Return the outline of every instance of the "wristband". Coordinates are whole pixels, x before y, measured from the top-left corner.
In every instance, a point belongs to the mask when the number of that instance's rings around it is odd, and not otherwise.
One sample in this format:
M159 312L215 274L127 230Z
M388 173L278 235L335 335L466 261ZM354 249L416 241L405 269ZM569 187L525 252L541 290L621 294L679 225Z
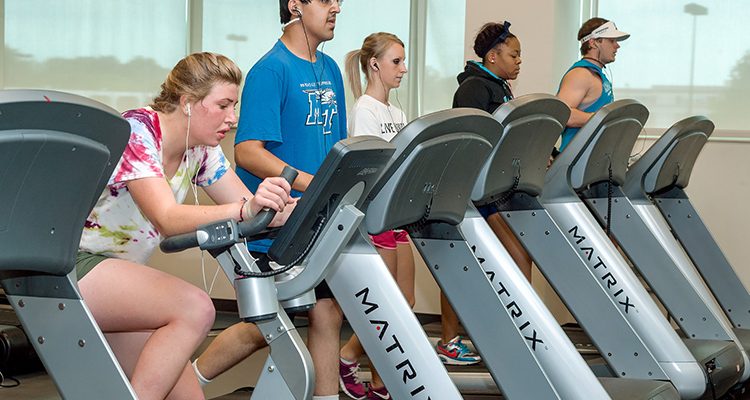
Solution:
M248 199L244 197L241 199L240 216L239 221L237 222L242 222L244 221L245 207L248 201Z

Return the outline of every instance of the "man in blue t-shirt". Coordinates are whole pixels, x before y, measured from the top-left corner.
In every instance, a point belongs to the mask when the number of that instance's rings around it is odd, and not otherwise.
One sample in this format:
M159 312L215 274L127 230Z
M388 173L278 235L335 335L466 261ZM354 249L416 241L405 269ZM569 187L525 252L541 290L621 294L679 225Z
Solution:
M346 138L346 116L343 79L339 68L333 59L316 49L320 44L333 38L336 18L340 11L339 0L280 0L280 14L284 33L270 51L254 65L247 76L242 95L240 116L235 143L235 158L238 176L252 190L266 177L280 175L284 166L290 165L300 173L292 186L296 197L305 191L328 152L337 141ZM342 318L341 313L324 281L316 288L317 304L309 313L308 346L316 369L315 399L338 398L338 372L339 334ZM265 343L257 328L250 324L239 324L226 329L194 364L198 376L206 382L243 359ZM256 256L267 252L271 240L252 242L247 246Z
M581 43L580 50L583 58L570 67L562 79L557 96L570 107L571 113L566 130L562 133L561 152L581 127L586 123L595 112L605 105L611 103L614 99L612 84L604 73L604 69L606 65L615 61L616 53L620 46L619 42L627 39L630 35L617 29L614 23L602 18L591 18L582 25L578 33L578 39Z

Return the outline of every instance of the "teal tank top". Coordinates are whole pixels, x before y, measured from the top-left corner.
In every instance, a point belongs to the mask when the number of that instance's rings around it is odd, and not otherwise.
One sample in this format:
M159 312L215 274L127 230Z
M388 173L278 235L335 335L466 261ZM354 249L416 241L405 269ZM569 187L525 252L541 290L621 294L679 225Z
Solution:
M593 112L597 111L604 106L614 101L614 97L611 83L603 71L601 67L585 59L581 59L572 65L566 72L568 72L575 68L587 68L597 73L602 82L602 92L599 98L593 103L581 111L588 112ZM580 128L566 128L562 134L562 139L560 147L561 152L569 143Z

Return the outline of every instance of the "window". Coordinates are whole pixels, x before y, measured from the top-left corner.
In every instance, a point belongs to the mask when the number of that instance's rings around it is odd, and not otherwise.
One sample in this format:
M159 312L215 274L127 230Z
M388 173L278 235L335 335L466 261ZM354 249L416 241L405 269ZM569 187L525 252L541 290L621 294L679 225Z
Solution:
M750 125L750 115L746 111L750 103L747 94L750 90L750 45L743 39L749 32L744 20L750 11L750 3L742 0L698 0L694 2L681 2L642 0L621 1L599 0L598 15L613 20L621 30L631 33L631 38L621 43L622 47L618 52L617 59L611 66L616 97L637 99L645 104L651 113L647 126L664 128L685 117L698 114L708 116L720 129L747 129Z
M184 56L187 35L186 4L184 0L131 0L126 2L109 0L4 0L4 54L2 65L3 87L8 88L46 88L76 93L102 102L120 110L147 104L153 97L163 79L176 62Z
M204 0L203 9L203 23L202 50L223 54L235 61L242 71L246 75L252 65L262 57L274 44L281 34L279 18L279 3L275 1L219 0Z
M464 47L465 15L466 7L465 2L461 2L449 0L432 0L427 3L425 50L424 80L421 93L422 99L420 114L424 114L452 107L453 95L458 86L456 77L464 68Z
M0 0L4 13L2 17L4 50L0 63L0 85L4 88L46 88L76 93L105 103L120 111L148 104L155 95L169 70L190 51L211 51L224 54L236 61L245 75L260 57L271 48L281 34L277 2L238 0L133 0L125 2L116 0ZM411 117L450 107L456 75L463 67L463 42L465 2L445 0L415 0L411 3L398 0L345 1L337 23L335 39L322 46L322 50L334 58L343 72L346 53L360 47L364 38L371 33L381 31L394 33L406 44L408 73L392 100ZM348 91L347 103L350 107L354 100Z

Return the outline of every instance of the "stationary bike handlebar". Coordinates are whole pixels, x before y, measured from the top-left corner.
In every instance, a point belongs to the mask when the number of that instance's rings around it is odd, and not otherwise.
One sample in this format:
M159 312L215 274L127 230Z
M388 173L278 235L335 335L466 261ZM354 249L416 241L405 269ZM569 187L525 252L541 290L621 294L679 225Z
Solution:
M166 238L160 243L160 249L166 253L173 253L199 246L203 249L208 249L218 247L210 244L215 238L211 236L216 230L217 227L225 228L228 226L236 226L236 232L232 232L231 229L226 233L230 236L234 235L236 241L256 235L268 227L275 216L276 211L271 209L264 209L253 218L247 221L238 224L234 219L216 221L211 223L199 226L197 230L192 232L176 235ZM285 166L280 176L286 180L291 185L298 175L298 171L289 166Z

